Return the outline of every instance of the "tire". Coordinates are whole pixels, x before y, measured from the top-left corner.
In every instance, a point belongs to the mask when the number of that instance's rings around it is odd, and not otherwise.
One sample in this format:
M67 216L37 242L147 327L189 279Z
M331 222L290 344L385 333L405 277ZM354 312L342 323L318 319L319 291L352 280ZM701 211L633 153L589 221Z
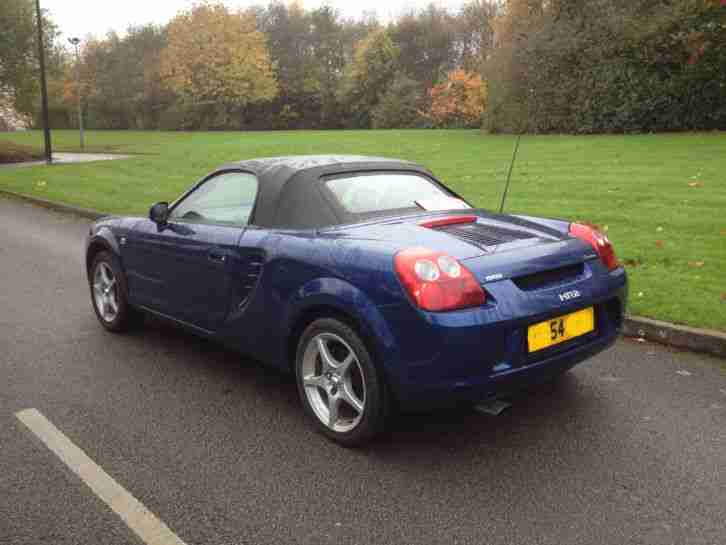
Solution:
M131 327L140 323L142 317L139 311L128 304L128 291L125 275L116 256L107 251L101 251L95 255L91 265L89 276L89 284L91 295L91 302L97 317L102 326L109 331L118 333L128 331Z
M362 446L384 430L390 400L383 377L373 361L370 353L358 333L344 322L333 318L322 318L311 323L304 331L299 341L295 360L296 380L301 401L307 415L321 434L345 447ZM321 343L325 346L326 356L322 354ZM331 402L335 408L331 415Z

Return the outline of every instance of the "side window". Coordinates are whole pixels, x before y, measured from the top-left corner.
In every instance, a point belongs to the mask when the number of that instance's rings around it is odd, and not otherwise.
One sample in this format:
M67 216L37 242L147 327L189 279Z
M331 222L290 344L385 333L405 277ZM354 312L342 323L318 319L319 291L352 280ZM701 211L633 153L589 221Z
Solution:
M172 209L169 219L177 222L181 222L243 226L247 225L254 205L258 189L258 183L256 177L252 174L240 172L226 172L213 177L200 186Z

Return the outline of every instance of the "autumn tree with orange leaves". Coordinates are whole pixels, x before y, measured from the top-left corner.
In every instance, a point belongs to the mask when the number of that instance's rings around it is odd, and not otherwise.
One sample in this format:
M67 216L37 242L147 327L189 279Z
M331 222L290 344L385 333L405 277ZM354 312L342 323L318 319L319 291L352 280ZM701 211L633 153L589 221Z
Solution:
M429 92L431 100L428 116L436 127L456 128L461 127L479 127L481 120L481 116L484 110L486 94L486 86L479 74L458 69L448 73L445 80L431 88Z

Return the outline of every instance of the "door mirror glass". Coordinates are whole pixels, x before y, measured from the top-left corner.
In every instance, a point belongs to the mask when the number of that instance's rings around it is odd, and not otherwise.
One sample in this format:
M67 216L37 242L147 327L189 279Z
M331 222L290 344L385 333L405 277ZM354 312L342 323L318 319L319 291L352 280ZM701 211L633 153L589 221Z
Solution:
M160 225L166 224L168 218L169 206L167 202L158 202L151 207L149 213L149 218L154 222Z

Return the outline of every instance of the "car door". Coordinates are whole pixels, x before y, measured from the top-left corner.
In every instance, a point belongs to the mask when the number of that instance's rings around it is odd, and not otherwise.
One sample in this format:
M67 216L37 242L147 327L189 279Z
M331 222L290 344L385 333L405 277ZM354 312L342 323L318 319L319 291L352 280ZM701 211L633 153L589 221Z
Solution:
M248 173L236 171L227 171L213 175L176 203L170 210L167 222L161 225L149 220L141 221L128 237L122 254L127 271L130 294L134 302L171 317L208 331L216 331L225 318L235 297L237 280L244 272L245 261L240 254L239 242L253 209L258 189L256 176Z

